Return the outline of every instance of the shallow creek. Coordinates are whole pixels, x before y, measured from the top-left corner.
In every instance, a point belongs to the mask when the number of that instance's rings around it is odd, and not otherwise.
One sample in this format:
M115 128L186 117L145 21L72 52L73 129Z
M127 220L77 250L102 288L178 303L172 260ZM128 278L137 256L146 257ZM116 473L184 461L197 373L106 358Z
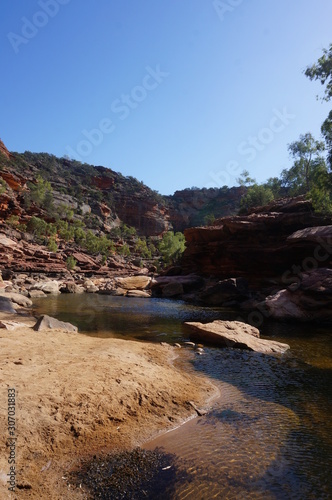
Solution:
M147 449L162 448L176 456L175 464L177 472L171 484L149 498L174 499L281 499L328 499L332 497L332 327L275 323L266 321L261 328L261 336L290 344L292 350L281 357L265 356L241 350L205 348L202 356L195 356L187 349L179 350L178 364L184 368L209 377L220 391L220 397L211 404L211 410L205 415L193 420L145 445ZM185 321L211 321L215 319L236 319L237 315L231 311L201 308L178 302L155 299L133 299L88 294L84 295L64 295L35 300L35 313L45 313L77 325L83 334L160 342L182 342L188 340L188 331L181 325Z

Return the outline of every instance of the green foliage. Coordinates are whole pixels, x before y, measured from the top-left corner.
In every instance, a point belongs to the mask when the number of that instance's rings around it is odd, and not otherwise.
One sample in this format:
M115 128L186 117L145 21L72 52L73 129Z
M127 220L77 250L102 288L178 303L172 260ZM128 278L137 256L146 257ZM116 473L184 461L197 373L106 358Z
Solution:
M29 184L30 189L30 193L26 195L26 200L28 205L31 204L31 201L35 203L37 206L46 210L48 214L53 214L54 208L53 192L51 185L49 181L45 180L38 174L37 179L37 184Z
M327 159L329 166L330 170L332 170L332 111L331 109L328 116L322 125L321 130L324 137L328 152L327 155Z
M324 143L315 140L310 132L300 136L299 140L292 143L287 147L294 162L294 166L287 170L283 170L281 175L283 185L287 188L289 193L293 196L308 193L314 186L315 179L318 171L326 168L324 159L320 153L325 150Z
M129 246L125 243L120 247L118 248L117 253L120 255L125 256L129 256L131 252Z
M70 207L69 206L64 204L60 204L56 209L56 215L61 219L63 219L72 220L74 215L74 210Z
M17 228L17 227L19 223L19 217L16 215L11 215L6 221L6 223L12 227Z
M178 232L174 234L173 230L165 233L160 243L158 248L163 260L165 265L174 264L181 256L185 249L185 238L183 233Z
M6 192L7 188L7 184L4 180L0 178L0 195Z
M264 185L255 184L249 188L245 196L241 200L241 211L245 211L251 208L266 205L275 199L272 190Z
M34 216L32 216L27 225L27 230L39 238L42 237L46 237L51 236L56 234L56 226L53 224L49 224L45 221L44 220Z
M332 44L330 44L329 49L323 49L323 55L318 59L317 63L313 64L311 67L307 67L305 71L305 75L311 80L319 80L322 85L326 85L325 91L325 95L321 100L329 101L332 96Z
M96 254L100 253L103 255L108 255L110 252L110 250L114 250L114 246L112 243L105 235L101 236L96 236L90 229L86 234L85 240L82 242L82 246L89 252L87 253Z
M212 225L215 221L216 219L214 214L209 214L204 217L204 224L207 225Z
M330 44L329 49L323 49L323 54L315 64L305 70L305 75L311 80L318 80L322 85L326 85L325 87L323 101L329 101L332 97L332 44ZM331 171L332 169L332 111L330 111L328 116L322 125L321 130L325 140L328 152L327 158Z
M75 231L75 227L67 222L68 221L61 220L57 222L57 228L59 237L68 242L74 239Z
M68 270L72 270L76 267L77 261L73 256L69 256L66 260L66 266Z
M135 237L137 234L136 229L133 227L126 224L123 224L121 227L121 233L124 238L126 238Z
M151 250L148 248L146 240L138 238L138 239L136 242L135 248L135 252L139 253L143 258L151 258L152 256Z
M285 194L286 194L285 190L282 185L282 180L277 177L270 177L264 184L265 186L271 190L275 199L281 197Z
M243 171L240 176L237 180L240 186L247 186L245 187L252 185L256 183L256 181L255 179L250 177L250 174L248 170L243 170Z
M47 247L50 252L57 252L58 248L58 246L54 237L50 237L52 238L49 238Z

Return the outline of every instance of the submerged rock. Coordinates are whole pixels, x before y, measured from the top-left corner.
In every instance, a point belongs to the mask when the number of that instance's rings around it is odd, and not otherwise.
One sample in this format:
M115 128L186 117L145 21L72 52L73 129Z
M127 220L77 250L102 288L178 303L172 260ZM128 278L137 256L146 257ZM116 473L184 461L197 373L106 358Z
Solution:
M197 322L187 322L184 324L191 328L193 337L198 339L220 347L229 347L249 350L266 354L281 354L289 349L289 345L259 338L259 330L250 325L236 321L225 321L217 320L213 322L205 324Z

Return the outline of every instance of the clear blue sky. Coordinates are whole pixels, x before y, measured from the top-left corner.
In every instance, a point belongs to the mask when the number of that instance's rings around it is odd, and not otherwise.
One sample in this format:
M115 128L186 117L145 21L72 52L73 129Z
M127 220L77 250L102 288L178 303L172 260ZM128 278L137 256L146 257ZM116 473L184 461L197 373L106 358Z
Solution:
M11 151L49 152L59 156L68 155L88 163L107 166L126 175L132 175L165 195L186 187L236 185L236 179L245 168L260 182L290 166L287 145L309 130L319 139L321 125L331 106L316 100L317 93L322 94L323 88L316 82L309 82L302 71L321 56L322 50L332 42L332 0L219 0L219 11L212 0L46 0L2 0L0 24L1 71L0 90L0 137Z

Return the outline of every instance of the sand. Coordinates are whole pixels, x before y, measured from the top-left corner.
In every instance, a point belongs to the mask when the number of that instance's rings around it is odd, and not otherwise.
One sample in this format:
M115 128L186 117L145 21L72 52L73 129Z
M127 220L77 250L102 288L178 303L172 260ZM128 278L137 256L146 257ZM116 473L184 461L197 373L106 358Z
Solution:
M22 322L25 326L9 325L14 330L0 329L0 424L1 428L0 455L0 498L41 499L85 498L81 490L69 488L65 476L78 463L78 458L120 449L129 449L142 444L159 433L175 427L196 414L190 401L199 407L208 402L216 393L215 387L207 380L193 372L187 373L173 362L180 350L176 347L113 339L95 338L80 334L61 331L35 332L32 328L36 319L0 313L0 322ZM16 488L14 494L8 490L7 475L10 471L10 437L8 427L8 389L15 389L15 429L12 437L16 437L14 450L15 456Z

